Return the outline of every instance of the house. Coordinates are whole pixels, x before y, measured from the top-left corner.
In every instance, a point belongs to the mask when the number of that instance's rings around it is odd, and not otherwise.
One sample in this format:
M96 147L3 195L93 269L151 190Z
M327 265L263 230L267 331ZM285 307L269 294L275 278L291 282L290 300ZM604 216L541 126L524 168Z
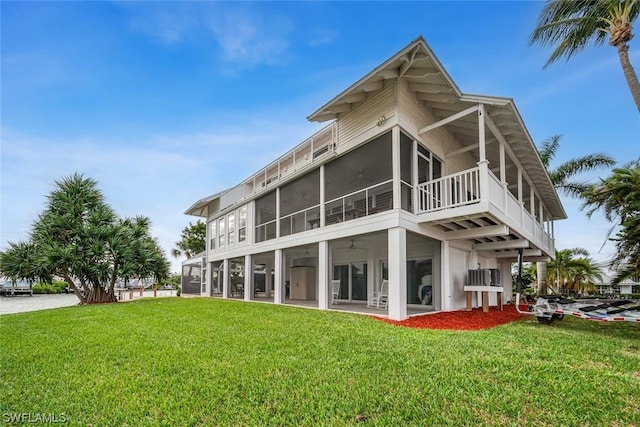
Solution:
M201 288L191 287L198 294L334 309L373 312L399 320L427 311L449 311L466 307L465 284L477 284L477 278L488 277L492 285L504 285L506 301L511 298L511 265L521 251L524 261L548 261L554 254L553 221L566 218L565 211L512 98L463 94L423 39L419 37L310 115L307 119L328 125L235 186L195 202L185 213L207 219L207 248L198 274L190 278L201 277ZM384 304L369 308L373 296L377 296L384 284ZM480 296L470 292L470 304L480 306ZM336 296L330 288L333 280L339 280ZM493 291L490 302L496 303L497 294ZM472 273L480 268L483 274Z
M620 283L618 285L614 285L611 283L613 279L613 275L605 274L604 273L602 283L596 283L595 286L598 294L607 296L608 295L612 296L615 295L629 296L630 295L640 293L640 283L636 282L630 278L625 279Z

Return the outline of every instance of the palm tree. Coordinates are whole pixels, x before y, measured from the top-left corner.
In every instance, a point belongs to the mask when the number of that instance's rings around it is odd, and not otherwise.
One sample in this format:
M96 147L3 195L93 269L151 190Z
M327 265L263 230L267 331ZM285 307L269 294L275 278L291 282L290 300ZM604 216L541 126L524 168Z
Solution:
M578 255L589 256L589 252L582 248L572 248L570 249L556 250L555 255L555 259L545 264L547 268L546 275L547 281L554 283L555 287L554 291L558 293L562 292L573 279L573 274L576 268L579 268L583 265L574 258Z
M567 283L567 289L575 294L582 295L586 292L595 290L595 282L602 282L603 277L603 273L602 269L595 261L590 258L578 258L573 261L573 265L571 269L571 275Z
M544 67L563 57L568 59L588 45L602 45L608 37L609 44L617 49L620 61L625 77L638 110L640 111L640 83L629 58L628 49L628 42L633 38L632 23L637 17L640 11L640 1L636 0L550 0L546 4L538 20L537 27L530 36L529 44L539 43L543 45L556 46Z
M119 218L107 203L94 180L76 174L56 182L56 188L48 197L47 206L35 222L27 242L9 243L9 249L0 253L0 273L14 280L23 279L48 283L56 276L63 278L83 303L112 302L118 301L113 290L118 279L145 278L163 279L168 275L169 265L159 244L150 234L151 224L148 218L140 216L133 218Z
M640 272L640 158L619 168L613 169L611 176L603 180L592 188L586 197L585 207L589 207L588 216L592 215L597 210L602 209L607 219L612 222L617 220L620 229L615 237L617 252L611 265L619 271L611 284L617 284L629 277L633 277Z
M566 161L562 163L552 170L550 165L554 158L560 145L561 135L555 135L544 140L538 148L541 160L548 172L551 181L555 188L566 195L571 197L584 199L591 185L587 182L576 180L576 176L582 173L595 170L600 168L613 166L616 162L609 156L602 153L597 153L580 156ZM536 263L538 283L538 294L545 294L547 289L546 279L547 275L546 270L547 264L543 262Z

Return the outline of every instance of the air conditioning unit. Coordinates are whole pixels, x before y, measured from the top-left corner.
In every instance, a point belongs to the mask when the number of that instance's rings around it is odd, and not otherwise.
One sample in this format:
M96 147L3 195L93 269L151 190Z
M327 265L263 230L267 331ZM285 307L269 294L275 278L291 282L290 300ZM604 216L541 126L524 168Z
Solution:
M471 286L500 286L500 271L497 269L475 269L473 270L468 270L468 284Z

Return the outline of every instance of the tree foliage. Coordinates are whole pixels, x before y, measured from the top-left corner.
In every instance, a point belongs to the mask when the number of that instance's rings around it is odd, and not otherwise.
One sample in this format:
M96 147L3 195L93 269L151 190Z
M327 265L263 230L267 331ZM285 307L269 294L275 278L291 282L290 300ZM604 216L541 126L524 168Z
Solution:
M616 254L612 261L612 267L617 270L617 274L614 278L612 284L618 284L624 279L638 275L640 271L640 158L634 161L613 170L611 176L601 180L599 184L593 186L587 195L585 206L588 210L587 214L591 216L596 210L602 210L608 220L615 223L619 228L615 236L610 239L616 242Z
M150 222L148 218L140 216L133 218L119 218L108 205L94 180L76 174L56 182L56 187L47 198L47 205L33 225L29 240L9 244L9 249L0 253L0 272L9 278L50 283L56 277L63 278L74 291L82 303L117 301L114 289L118 280L127 281L134 278L154 278L159 281L168 275L169 264L157 241L150 234Z
M189 223L189 226L183 228L180 241L175 243L176 247L172 251L172 255L177 258L184 255L189 258L205 250L206 248L206 226L204 222L198 220L195 224Z
M544 140L538 147L538 151L543 164L546 168L552 183L557 190L571 197L584 199L591 186L588 182L577 180L576 177L582 173L606 167L614 166L615 162L610 156L602 153L596 153L579 156L575 158L570 159L554 168L551 168L551 164L555 157L560 145L561 135L555 135ZM547 270L546 272L547 263L541 262L536 263L538 283L538 294L545 294L547 291Z
M640 83L629 59L628 50L628 42L633 38L632 24L640 13L640 1L636 0L553 0L547 1L538 20L537 26L530 36L529 44L539 43L544 46L553 46L554 50L546 63L545 67L561 58L569 59L589 45L602 45L608 39L610 45L617 49L621 65L636 106L640 111Z

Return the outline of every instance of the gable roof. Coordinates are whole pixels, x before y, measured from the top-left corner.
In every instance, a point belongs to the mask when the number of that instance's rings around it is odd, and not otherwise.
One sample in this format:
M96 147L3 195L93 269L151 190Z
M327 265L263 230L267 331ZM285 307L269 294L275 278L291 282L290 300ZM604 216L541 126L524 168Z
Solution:
M552 219L563 219L567 216L534 143L512 99L503 97L467 94L461 91L439 61L422 36L420 36L380 65L310 115L307 120L319 122L338 119L340 114L349 111L385 86L386 80L405 79L409 88L437 120L451 116L479 103L484 104L486 112L491 118L542 197ZM467 118L453 121L444 126L463 146L470 146L478 142L478 126L477 121ZM488 158L491 164L497 164L497 159ZM494 137L487 132L489 140Z

